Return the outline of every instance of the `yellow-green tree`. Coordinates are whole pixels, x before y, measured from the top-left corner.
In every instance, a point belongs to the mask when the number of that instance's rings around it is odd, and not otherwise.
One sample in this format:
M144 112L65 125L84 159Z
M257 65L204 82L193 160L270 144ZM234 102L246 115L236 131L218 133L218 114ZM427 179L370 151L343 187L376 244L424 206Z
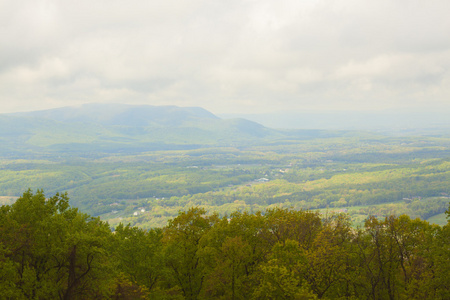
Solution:
M203 238L212 227L219 219L216 215L208 216L205 215L206 211L200 208L192 208L186 212L182 212L174 219L170 221L168 226L164 230L163 234L164 252L165 260L168 271L168 275L166 278L169 288L174 288L178 287L182 292L185 299L197 299L203 286L205 277L206 267L204 256L202 256L202 251L205 246L202 242Z
M0 218L0 230L1 234L0 253L4 258L1 262L3 270L0 274L2 278L0 285L5 286L4 293L18 299L73 299L94 298L108 295L113 279L108 258L107 247L111 233L108 225L97 218L93 218L78 212L75 208L70 208L66 194L57 194L50 198L46 198L43 192L39 190L35 195L29 190L12 205L2 207Z

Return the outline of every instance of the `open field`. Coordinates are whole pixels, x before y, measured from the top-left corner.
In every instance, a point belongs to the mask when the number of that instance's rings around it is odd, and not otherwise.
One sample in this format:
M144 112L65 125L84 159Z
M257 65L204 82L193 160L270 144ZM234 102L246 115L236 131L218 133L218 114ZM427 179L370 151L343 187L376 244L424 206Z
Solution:
M447 222L446 214L444 213L440 213L442 214L438 214L427 219L427 221L433 224L437 224L438 225L443 226L448 223Z

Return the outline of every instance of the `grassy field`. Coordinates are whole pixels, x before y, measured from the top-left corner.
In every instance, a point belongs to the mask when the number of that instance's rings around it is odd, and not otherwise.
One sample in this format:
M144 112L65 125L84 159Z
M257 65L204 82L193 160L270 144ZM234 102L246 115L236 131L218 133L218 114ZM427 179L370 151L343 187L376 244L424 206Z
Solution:
M430 223L436 224L442 226L443 226L447 224L446 214L445 213L441 213L441 214L436 215L429 218L426 220Z

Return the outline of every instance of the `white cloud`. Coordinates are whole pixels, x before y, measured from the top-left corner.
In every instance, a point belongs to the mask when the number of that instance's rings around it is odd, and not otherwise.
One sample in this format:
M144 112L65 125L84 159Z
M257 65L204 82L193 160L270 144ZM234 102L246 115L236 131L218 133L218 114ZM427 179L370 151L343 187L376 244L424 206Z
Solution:
M370 1L345 0L332 2L323 0L291 1L208 1L204 0L128 1L74 1L36 0L32 1L0 1L0 96L1 112L53 107L89 102L116 102L202 106L216 113L228 112L319 109L380 109L413 107L420 110L432 106L449 109L450 23L448 16L448 1L389 0Z

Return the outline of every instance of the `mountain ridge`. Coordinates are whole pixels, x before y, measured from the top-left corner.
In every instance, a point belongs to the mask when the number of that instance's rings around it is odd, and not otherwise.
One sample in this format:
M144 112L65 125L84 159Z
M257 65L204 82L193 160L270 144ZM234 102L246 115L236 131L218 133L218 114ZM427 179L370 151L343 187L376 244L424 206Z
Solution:
M0 137L3 147L0 151L0 155L24 155L31 153L45 153L49 155L65 153L127 152L134 153L157 150L164 150L203 147L249 145L272 143L282 140L292 140L335 137L350 133L345 131L307 130L278 130L266 127L256 122L241 118L227 119L222 119L205 109L198 107L159 106L143 105L109 104L87 104L77 107L67 107L38 111L4 114L0 114Z
M92 104L86 104L76 107L70 106L52 109L7 114L13 116L23 116L43 118L57 121L68 122L87 122L105 125L146 126L150 125L148 122L155 119L154 123L160 121L168 122L173 121L187 120L195 118L206 119L220 119L220 118L200 107L159 106L145 105L109 104L103 104L96 103ZM170 120L164 120L161 116L167 117L170 116Z

